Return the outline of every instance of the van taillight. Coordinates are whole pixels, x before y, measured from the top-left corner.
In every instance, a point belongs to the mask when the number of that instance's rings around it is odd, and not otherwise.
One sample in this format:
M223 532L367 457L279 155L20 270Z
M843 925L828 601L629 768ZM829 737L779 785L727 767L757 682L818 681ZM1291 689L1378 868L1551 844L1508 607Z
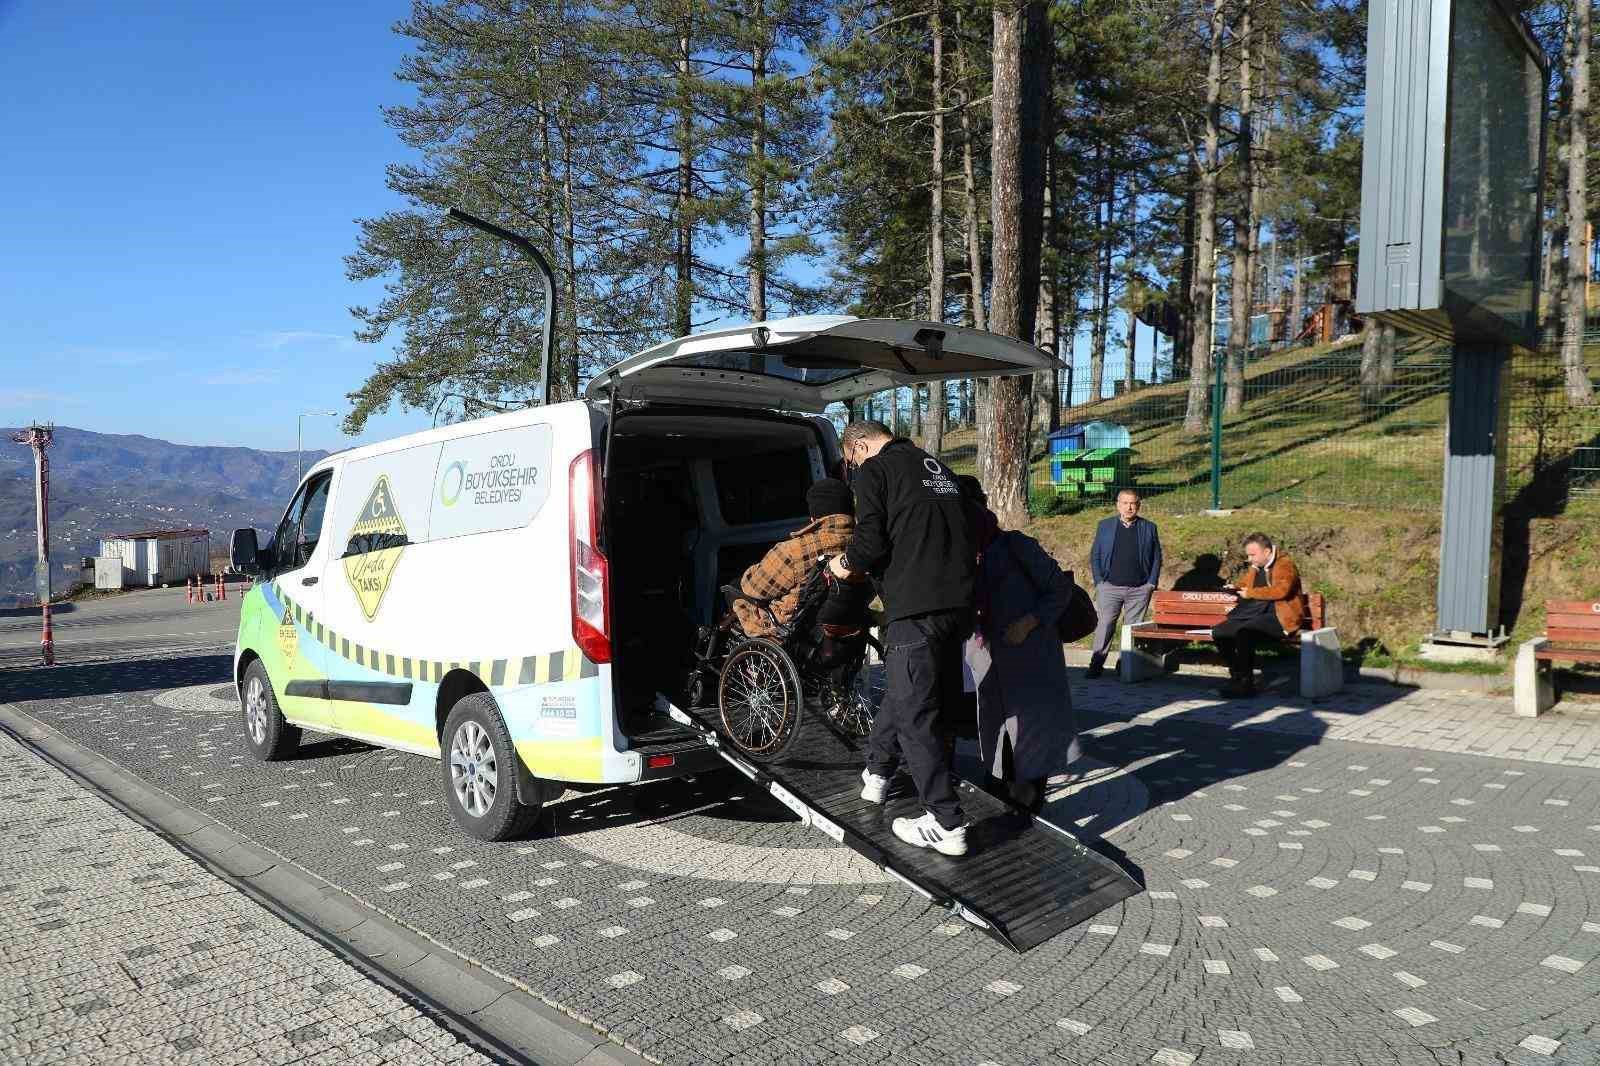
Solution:
M572 609L573 638L588 660L597 663L610 663L612 654L609 632L609 564L597 547L601 525L602 490L593 450L577 455L569 468L569 487Z

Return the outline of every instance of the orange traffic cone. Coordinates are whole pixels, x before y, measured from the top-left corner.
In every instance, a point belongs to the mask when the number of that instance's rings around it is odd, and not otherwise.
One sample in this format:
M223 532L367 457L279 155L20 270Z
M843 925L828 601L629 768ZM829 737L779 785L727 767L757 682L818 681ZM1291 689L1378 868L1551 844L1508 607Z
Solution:
M226 600L226 591L223 577L220 573L216 576L217 598L220 600Z
M195 586L193 578L186 579L186 602L193 604L195 600Z

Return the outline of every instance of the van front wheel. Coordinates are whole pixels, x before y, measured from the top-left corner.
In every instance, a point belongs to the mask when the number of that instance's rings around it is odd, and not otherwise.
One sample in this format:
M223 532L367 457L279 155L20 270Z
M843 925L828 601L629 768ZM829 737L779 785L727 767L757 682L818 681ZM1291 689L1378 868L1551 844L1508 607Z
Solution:
M492 697L485 693L475 693L458 700L447 718L441 741L441 765L447 800L456 823L472 836L485 841L503 841L525 835L535 823L541 807L521 804L516 795L516 761L518 756Z
M246 745L253 755L264 761L277 761L289 757L298 747L301 737L301 729L287 723L278 707L266 669L260 660L253 660L246 669L240 687L240 702L244 721Z

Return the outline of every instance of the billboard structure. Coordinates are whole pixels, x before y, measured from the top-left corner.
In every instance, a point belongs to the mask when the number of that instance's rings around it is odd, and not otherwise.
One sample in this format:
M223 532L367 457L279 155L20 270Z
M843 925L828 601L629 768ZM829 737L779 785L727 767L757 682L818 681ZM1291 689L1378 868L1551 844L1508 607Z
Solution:
M1519 18L1497 0L1374 0L1370 7L1366 114L1357 308L1406 330L1453 341L1510 343L1531 347L1535 341L1541 237L1544 124L1547 74L1544 55Z
M1501 503L1503 498L1506 400L1501 371L1512 346L1533 347L1537 334L1547 78L1546 58L1517 13L1500 0L1372 0L1370 5L1357 313L1453 343L1453 374L1446 444L1436 642L1493 646L1505 640L1499 617Z

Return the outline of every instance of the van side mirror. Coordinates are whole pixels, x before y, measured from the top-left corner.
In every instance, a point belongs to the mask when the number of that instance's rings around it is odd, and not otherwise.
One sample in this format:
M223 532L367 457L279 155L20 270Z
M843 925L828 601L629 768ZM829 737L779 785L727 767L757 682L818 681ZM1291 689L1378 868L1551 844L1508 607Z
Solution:
M247 574L255 574L260 572L262 568L256 532L255 528L242 528L233 530L230 540L230 563L235 571Z

